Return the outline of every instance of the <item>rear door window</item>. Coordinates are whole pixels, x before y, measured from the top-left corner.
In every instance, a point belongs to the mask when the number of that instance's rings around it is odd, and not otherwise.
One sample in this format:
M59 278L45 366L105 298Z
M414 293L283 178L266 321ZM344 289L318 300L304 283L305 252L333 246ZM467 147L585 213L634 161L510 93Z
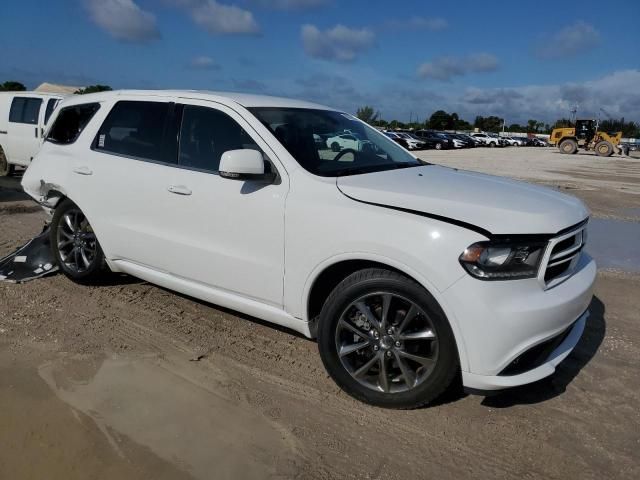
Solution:
M174 104L167 102L133 101L121 101L116 103L100 128L93 148L98 151L165 163L176 163L176 148L177 140L175 135L164 135L170 119Z
M184 167L211 172L218 172L221 157L223 153L230 150L245 149L252 149L261 151L259 147L242 127L233 119L221 111L205 107L185 105L180 135L179 156L179 164Z
M37 125L39 113L42 102L41 98L18 97L14 97L10 110L9 121L13 123L21 123Z
M70 144L76 141L83 130L100 107L99 103L86 104L76 105L62 108L58 115L47 136L46 140L53 143L64 144Z

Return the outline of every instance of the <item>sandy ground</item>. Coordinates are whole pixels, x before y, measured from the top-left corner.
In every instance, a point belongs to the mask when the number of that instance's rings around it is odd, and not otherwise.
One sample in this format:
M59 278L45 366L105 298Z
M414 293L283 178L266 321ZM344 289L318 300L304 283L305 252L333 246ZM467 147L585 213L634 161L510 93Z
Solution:
M341 392L324 372L314 343L288 331L162 289L128 277L118 277L99 287L78 286L59 274L22 285L0 284L0 478L130 479L319 478L640 478L640 299L640 274L621 270L600 270L587 329L576 350L549 379L487 399L454 392L435 407L407 412L387 411L360 404ZM513 148L422 153L431 162L518 178L560 188L584 199L597 217L640 222L640 160L616 157L604 160L591 155L564 156L551 149ZM44 218L38 207L20 193L17 179L0 179L0 257L38 233Z

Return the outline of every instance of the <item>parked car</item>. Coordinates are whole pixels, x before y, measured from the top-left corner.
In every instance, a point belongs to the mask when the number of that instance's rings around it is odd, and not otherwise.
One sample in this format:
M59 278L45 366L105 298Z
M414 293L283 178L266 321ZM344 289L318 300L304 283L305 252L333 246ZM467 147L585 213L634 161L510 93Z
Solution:
M549 145L549 143L542 139L535 137L534 136L531 140L533 146L542 147L548 147Z
M26 167L39 149L48 120L62 96L58 95L35 92L0 92L0 176L12 175L16 166Z
M356 135L352 133L345 133L331 137L326 140L326 144L333 152L338 152L344 149L352 149L357 151L361 151L364 147L367 141L360 138Z
M494 147L499 147L504 146L504 142L501 142L499 138L490 135L486 133L472 133L471 135L475 138L481 141L483 146Z
M416 130L415 135L425 141L426 145L437 150L453 148L453 141L446 136L438 132L434 132L429 130Z
M512 137L504 136L500 137L500 138L504 140L508 146L520 146L520 142L514 138Z
M459 379L468 390L479 393L533 382L550 375L581 339L597 269L584 247L589 212L580 200L551 189L496 177L423 163L381 133L347 113L303 101L251 95L185 91L111 91L65 99L56 111L44 144L22 178L23 189L52 215L49 230L52 252L62 273L81 284L96 281L109 270L126 273L163 287L293 329L317 340L322 362L335 382L354 398L382 407L413 408L432 402ZM313 135L329 134L328 128L350 132L373 147L357 151L319 149Z
M462 148L472 148L476 147L476 141L471 137L467 135L463 134L450 134L450 137L452 137L460 142L461 142Z
M526 137L514 136L510 137L510 138L516 142L516 146L528 146L529 142L529 139Z
M401 145L405 148L409 150L419 150L425 148L425 142L415 138L409 134L404 132L400 132L384 131L383 133L397 143Z

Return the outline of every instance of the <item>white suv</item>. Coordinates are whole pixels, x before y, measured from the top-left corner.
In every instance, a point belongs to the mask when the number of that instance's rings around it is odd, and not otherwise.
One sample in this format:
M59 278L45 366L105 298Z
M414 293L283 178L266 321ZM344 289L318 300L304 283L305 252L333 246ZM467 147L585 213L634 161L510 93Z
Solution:
M350 395L375 405L408 409L431 402L460 377L466 389L483 392L532 382L550 375L577 343L585 327L596 271L594 262L583 250L588 211L580 201L552 190L510 180L423 163L387 137L349 114L306 102L261 96L183 91L119 91L66 99L58 110L44 144L23 178L23 188L52 214L50 233L54 254L62 271L74 281L89 282L108 271L124 272L156 284L317 337L321 358L333 379ZM338 131L350 131L373 146L334 152L314 139Z

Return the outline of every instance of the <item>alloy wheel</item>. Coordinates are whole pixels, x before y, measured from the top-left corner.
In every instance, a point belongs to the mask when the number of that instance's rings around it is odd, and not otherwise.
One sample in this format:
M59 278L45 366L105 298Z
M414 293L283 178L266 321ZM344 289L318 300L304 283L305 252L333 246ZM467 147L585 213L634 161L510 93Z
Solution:
M78 208L73 208L66 211L59 219L57 227L57 235L56 244L62 261L68 269L75 273L82 273L87 271L95 260L98 252L98 245L96 236L90 224L82 212Z
M438 341L435 329L430 319L418 305L404 297L386 292L379 292L365 295L352 302L343 312L337 324L335 335L335 343L338 355L343 366L356 381L372 390L385 393L396 393L409 391L421 384L431 375L438 360Z

